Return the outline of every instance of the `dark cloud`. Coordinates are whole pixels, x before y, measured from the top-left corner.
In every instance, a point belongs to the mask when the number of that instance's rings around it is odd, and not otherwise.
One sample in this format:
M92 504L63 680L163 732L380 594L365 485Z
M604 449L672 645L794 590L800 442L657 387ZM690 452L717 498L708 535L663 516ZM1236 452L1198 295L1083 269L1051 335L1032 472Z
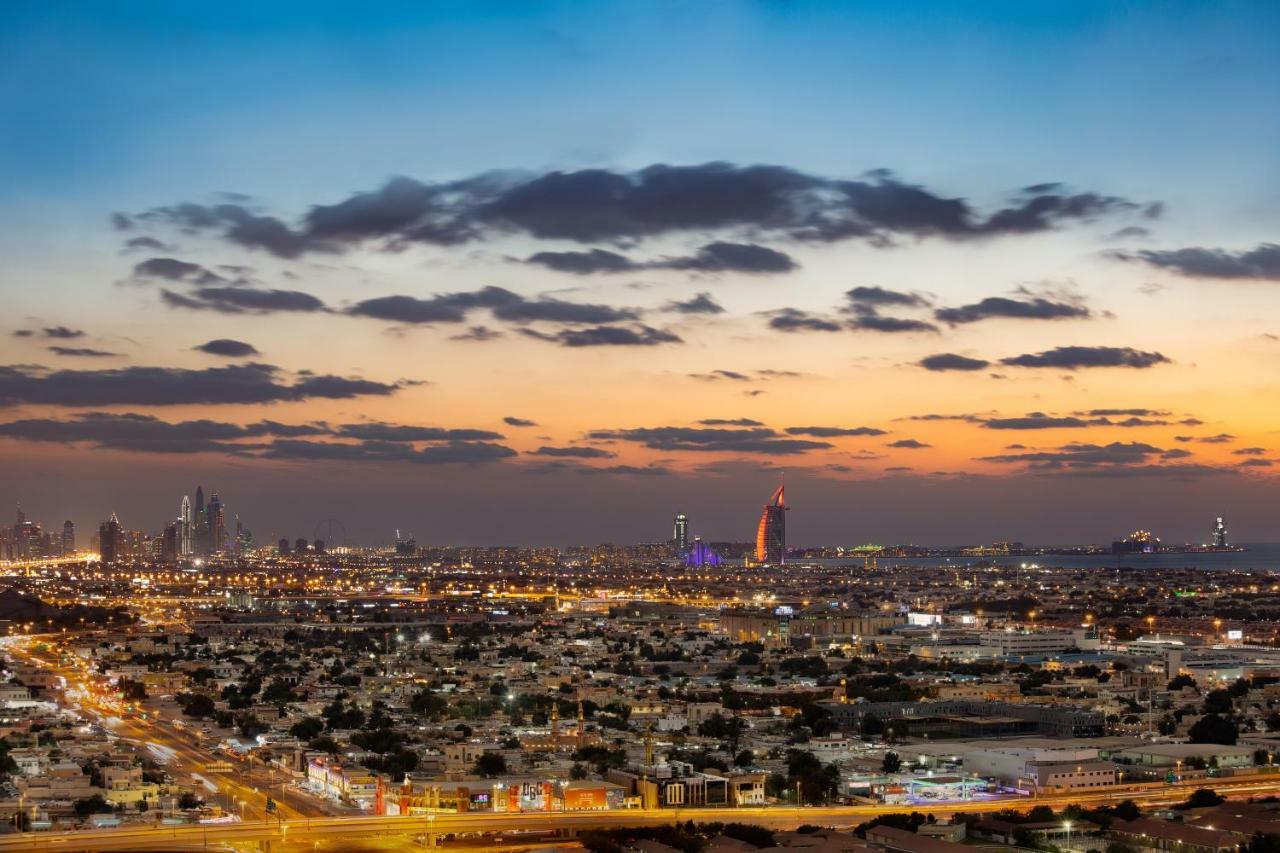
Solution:
M245 425L203 419L168 423L148 414L90 412L73 415L67 419L27 419L0 424L0 436L25 441L67 444L84 444L95 447L153 453L188 453L210 451L243 454L259 449L261 445L231 443L243 440L275 436L320 435L329 432L325 426L315 424L287 425L265 420Z
M416 448L409 444L398 442L365 441L357 444L348 444L287 439L274 441L259 454L264 458L295 460L373 462L407 462L417 464L473 464L491 462L516 456L516 451L502 445L489 442L456 441Z
M373 422L338 425L331 434L341 438L350 438L368 441L391 442L483 441L503 439L502 435L493 431L476 429L449 429L433 427L411 426Z
M1142 351L1127 347L1091 346L1066 346L1032 354L1025 354L1001 359L1000 363L1005 365L1032 368L1052 368L1070 370L1085 368L1118 367L1142 369L1149 368L1158 364L1169 363L1170 359L1158 352Z
M614 466L585 466L577 469L577 473L585 475L592 475L609 474L627 476L666 476L672 472L663 466L646 466L616 465Z
M1239 448L1232 451L1233 455L1246 456L1259 456L1264 455L1268 452L1266 448L1258 447L1247 447L1243 448Z
M1052 415L1041 412L1032 412L1020 417L993 417L982 419L982 425L989 429L1006 430L1028 430L1070 428L1113 427L1127 428L1178 425L1184 425L1187 421L1175 421L1160 417L1140 417L1131 415L1127 417L1117 417L1115 413L1121 414L1132 411L1152 412L1145 409L1126 410L1102 409L1084 413L1077 413L1070 415ZM1114 413L1109 415L1102 412Z
M538 425L535 421L513 416L507 416L503 418L503 422L510 426L521 428L534 427Z
M925 188L903 182L887 171L876 171L857 181L815 176L782 166L709 163L690 166L655 165L630 173L596 169L528 175L490 173L451 182L426 183L399 176L376 190L358 193L336 204L313 206L295 228L241 204L181 204L149 210L134 217L117 215L117 225L163 224L188 232L215 232L230 242L287 258L374 241L391 250L413 243L449 245L510 233L582 243L630 241L667 234L736 231L818 241L868 239L881 246L894 236L972 238L1045 231L1069 222L1140 209L1134 202L1095 193L1072 193L1055 184L1043 184L1018 192L1007 207L984 216L963 199L943 197ZM788 257L713 251L686 259L691 269L780 272L792 267ZM542 261L579 271L580 259ZM597 264L620 263L602 258Z
M1022 300L1003 297L988 297L976 303L952 308L942 308L935 311L936 320L952 325L965 324L992 318L1046 319L1083 319L1091 317L1091 311L1082 305L1055 301L1041 297Z
M242 365L198 369L135 367L95 370L50 370L22 365L0 366L0 405L23 403L64 406L154 405L266 403L306 400L312 398L349 399L361 396L385 396L395 393L401 385L327 375L305 375L290 384L280 381L280 369L266 364L251 363Z
M525 259L525 263L543 266L556 271L582 275L634 271L642 267L624 255L615 252L599 249L592 249L585 251L543 251L534 254Z
M144 236L132 238L126 241L124 245L126 251L142 250L159 251L170 251L171 247L166 244L162 241L152 237Z
M928 307L931 303L927 298L920 294L890 290L877 286L859 286L846 291L846 297L851 304L856 305L882 307L888 306L897 307Z
M901 439L887 444L888 447L907 449L924 449L932 446L914 439Z
M227 279L198 264L168 257L154 257L135 264L132 271L132 279L136 281L161 280L204 286L213 286L227 283Z
M1238 467L1272 467L1273 463L1272 460L1260 458L1249 458L1236 463Z
M703 246L690 256L667 257L648 261L637 261L619 253L600 249L581 251L542 251L525 258L525 263L540 265L557 271L583 275L599 273L615 273L654 270L669 270L716 273L721 272L737 272L751 274L772 274L790 272L799 266L785 253L756 244L716 241Z
M1280 280L1280 243L1262 243L1253 249L1240 251L1194 247L1171 250L1144 250L1132 253L1118 252L1113 255L1123 260L1138 261L1192 278Z
M665 268L706 272L735 272L763 274L788 272L797 268L795 261L785 253L756 244L749 244L719 241L703 246L693 257L668 259L659 263Z
M438 294L426 299L400 295L374 298L359 302L346 312L352 315L412 324L463 323L473 310L490 310L495 318L515 323L546 322L573 324L602 324L638 318L638 311L599 304L574 303L548 298L532 300L500 287L491 286L475 291Z
M47 349L57 355L67 357L83 357L94 358L117 357L121 354L91 348L56 346L49 346Z
M712 297L710 293L702 292L687 300L672 300L667 302L663 308L664 311L674 312L688 315L701 314L711 315L724 313L725 309Z
M849 428L845 427L810 426L786 428L785 432L790 435L806 435L818 438L826 438L850 436L878 436L886 434L886 430L863 426Z
M937 327L930 323L914 319L883 316L873 311L867 311L850 319L847 323L848 327L855 330L873 331L888 333L911 332L938 332Z
M224 338L211 340L192 348L195 350L218 356L236 358L260 355L259 351L252 345L246 342Z
M73 329L63 326L56 326L52 327L46 327L41 330L44 337L51 339L65 340L76 339L84 337L86 333L80 330Z
M676 334L644 325L638 325L634 327L610 326L597 326L584 328L564 329L554 333L545 333L523 328L521 332L527 336L573 348L605 346L652 346L668 343L683 343L682 339Z
M179 294L166 289L161 292L163 301L170 306L195 310L204 310L227 314L293 312L317 312L327 310L323 302L313 295L299 291L273 289L261 290L239 287L203 287L195 290L189 295Z
M588 459L613 458L616 454L600 448L581 446L560 447L543 445L534 451L530 451L529 455L550 457Z
M749 418L744 417L731 419L715 418L704 419L697 422L699 425L708 426L748 426L752 427L761 426L765 426L762 422Z
M667 451L724 451L769 454L796 454L833 447L829 442L784 438L772 429L762 427L737 429L681 427L662 427L591 431L587 437L597 440L614 440L634 442L652 449Z
M940 353L924 357L918 362L919 366L927 370L938 372L947 371L975 371L982 370L990 366L990 361L968 357L953 353Z
M769 317L768 326L773 329L785 332L814 331L832 332L839 331L843 328L839 322L818 316L794 308L785 308L765 313Z

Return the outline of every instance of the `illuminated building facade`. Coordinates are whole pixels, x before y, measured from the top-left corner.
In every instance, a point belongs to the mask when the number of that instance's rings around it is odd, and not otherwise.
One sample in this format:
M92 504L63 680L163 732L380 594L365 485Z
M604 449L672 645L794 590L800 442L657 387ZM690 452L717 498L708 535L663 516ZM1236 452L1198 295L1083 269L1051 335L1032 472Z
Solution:
M683 513L680 513L675 516L673 526L673 544L677 552L681 554L688 552L690 544L689 533L689 524L687 516Z
M757 530L755 555L757 562L776 565L785 563L786 540L785 535L785 514L787 508L785 504L784 485L780 485L773 493L769 501L763 508Z

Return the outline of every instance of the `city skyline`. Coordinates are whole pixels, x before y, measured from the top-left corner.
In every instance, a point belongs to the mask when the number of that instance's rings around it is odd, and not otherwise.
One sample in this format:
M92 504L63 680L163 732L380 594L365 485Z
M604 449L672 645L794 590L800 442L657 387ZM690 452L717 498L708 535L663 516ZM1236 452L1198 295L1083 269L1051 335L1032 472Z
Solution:
M712 6L408 4L361 16L331 8L252 9L234 2L209 11L139 3L131 12L16 3L0 41L0 105L19 120L0 137L0 232L8 311L0 332L0 499L54 528L71 518L84 539L114 512L125 526L159 533L197 482L216 483L259 538L309 536L317 522L338 517L357 543L387 542L398 527L425 543L538 545L663 540L677 511L704 540L752 541L760 506L785 470L795 503L788 543L1106 542L1143 527L1170 541L1206 542L1213 517L1225 515L1238 542L1279 541L1275 361L1278 349L1277 120L1262 105L1280 80L1280 12L1268 4L984 4L961 15L943 4L849 9L741 3Z

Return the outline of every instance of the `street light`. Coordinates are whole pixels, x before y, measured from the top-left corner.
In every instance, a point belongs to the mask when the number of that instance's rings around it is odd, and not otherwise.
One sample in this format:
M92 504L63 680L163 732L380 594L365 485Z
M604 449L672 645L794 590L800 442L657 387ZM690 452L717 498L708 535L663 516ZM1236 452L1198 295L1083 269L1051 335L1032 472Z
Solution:
M1066 821L1064 824L1066 831L1067 835L1066 842L1067 849L1070 850L1071 838L1071 831L1072 825L1071 821Z

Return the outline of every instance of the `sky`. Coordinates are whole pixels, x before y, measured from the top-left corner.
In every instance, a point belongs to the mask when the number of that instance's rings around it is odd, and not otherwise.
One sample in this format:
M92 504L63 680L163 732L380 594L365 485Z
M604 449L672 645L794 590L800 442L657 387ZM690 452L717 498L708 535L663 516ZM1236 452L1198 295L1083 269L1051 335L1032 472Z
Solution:
M1268 2L856 3L679 2L110 4L15 1L0 12L0 499L53 527L68 517L87 532L114 510L127 528L157 531L200 483L263 540L307 535L336 518L353 544L387 543L397 529L436 544L637 542L665 539L679 510L707 540L748 540L768 493L786 477L791 544L1105 542L1144 527L1170 541L1204 542L1218 514L1238 541L1280 541L1280 381L1280 112L1271 107L1280 81L1280 7Z

